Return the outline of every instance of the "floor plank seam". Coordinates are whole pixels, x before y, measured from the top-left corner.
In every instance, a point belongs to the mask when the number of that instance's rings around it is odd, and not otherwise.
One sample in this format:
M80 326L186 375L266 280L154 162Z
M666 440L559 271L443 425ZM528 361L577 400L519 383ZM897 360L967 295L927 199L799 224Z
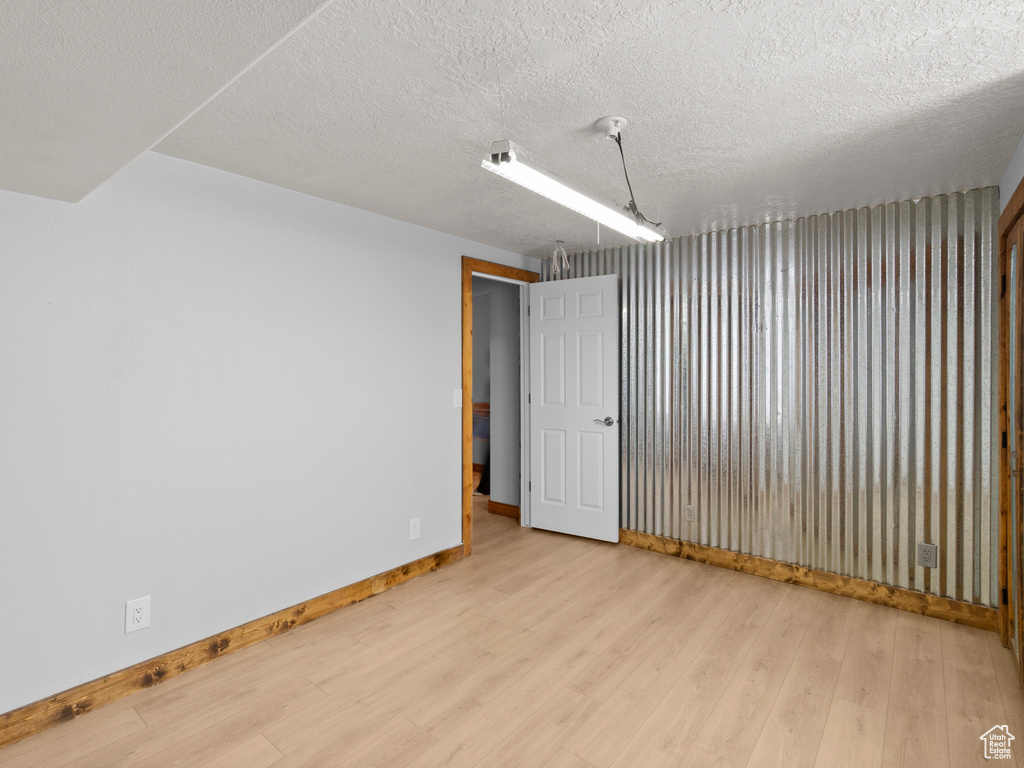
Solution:
M939 635L939 640L940 656L938 665L942 680L942 695L943 699L941 709L944 718L946 722L946 751L948 756L952 759L954 752L954 730L949 727L949 716L946 684L946 666L945 661L947 657L947 650L946 645L949 640L945 633L940 630ZM950 765L953 765L950 760Z
M136 714L144 724L147 728L151 724L147 722L145 718L138 710L137 706L132 706L132 708L136 713Z
M330 696L330 693L322 687L318 685L312 680L309 677L303 678L307 683L308 682L326 695Z
M850 640L848 635L847 642L844 646L844 656L837 660L839 667L837 674L836 680L833 685L832 694L829 700L829 704L821 732L818 738L818 743L814 753L814 760L813 765L817 766L820 760L821 752L825 734L827 730L828 722L837 698L839 673L841 675L842 661L845 656L845 649L848 647Z

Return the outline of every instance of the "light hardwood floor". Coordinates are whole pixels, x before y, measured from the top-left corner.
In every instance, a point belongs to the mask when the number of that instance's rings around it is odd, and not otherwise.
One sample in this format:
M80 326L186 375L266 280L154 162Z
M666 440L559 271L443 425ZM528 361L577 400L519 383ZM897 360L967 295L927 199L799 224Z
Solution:
M1024 749L1024 700L1015 683L1011 658L991 633L641 550L520 528L507 518L487 513L477 497L473 557L1 750L3 768L268 768L502 766L554 768L852 766L955 768L986 764L979 736L995 724L1007 724Z

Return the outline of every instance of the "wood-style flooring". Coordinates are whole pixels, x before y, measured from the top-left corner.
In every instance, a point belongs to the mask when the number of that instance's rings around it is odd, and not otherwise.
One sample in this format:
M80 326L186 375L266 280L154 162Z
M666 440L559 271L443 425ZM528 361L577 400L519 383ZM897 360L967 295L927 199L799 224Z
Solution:
M521 528L508 518L488 514L477 497L473 557L0 750L2 768L269 768L497 766L564 768L799 766L862 766L950 768L992 764L984 759L980 735L995 725L1008 725L1024 758L1024 699L1017 687L1010 656L991 633L641 550Z

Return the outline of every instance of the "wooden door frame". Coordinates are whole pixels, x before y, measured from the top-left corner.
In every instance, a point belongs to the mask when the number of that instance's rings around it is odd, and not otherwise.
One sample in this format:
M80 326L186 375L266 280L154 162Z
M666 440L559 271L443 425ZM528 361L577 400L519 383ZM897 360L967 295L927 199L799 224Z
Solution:
M498 277L526 284L537 282L541 279L538 273L464 256L462 260L462 477L462 539L464 556L470 556L472 547L472 454L473 444L472 387L473 377L472 328L473 322L472 279L474 274ZM523 468L526 473L529 468Z
M1013 415L1007 413L1008 346L1010 342L1008 337L1009 319L1008 282L1010 278L1007 245L1010 233L1024 214L1024 180L1022 180L1008 202L998 220L997 237L997 273L1001 277L999 298L998 389L999 429L1002 435L1008 435ZM1004 597L1009 591L1010 546L1009 537L1010 466L1008 440L1002 440L999 455L1000 496L999 503L999 571L998 625L1001 642L1005 647L1010 645L1010 611L1012 607ZM1017 627L1019 633L1021 617L1017 617ZM1024 298L1018 294L1018 304Z

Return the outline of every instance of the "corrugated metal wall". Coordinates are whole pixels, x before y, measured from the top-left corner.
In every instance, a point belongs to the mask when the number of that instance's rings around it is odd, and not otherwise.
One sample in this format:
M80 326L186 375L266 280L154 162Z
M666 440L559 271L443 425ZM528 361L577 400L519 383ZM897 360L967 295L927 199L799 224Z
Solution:
M612 273L620 275L622 300L622 527L994 606L997 589L997 514L994 351L996 342L994 254L999 192L993 187L967 192L570 256L571 278ZM938 569L916 567L915 546L919 540L939 545ZM685 522L684 506L694 505L698 522ZM541 279L553 279L546 261Z

